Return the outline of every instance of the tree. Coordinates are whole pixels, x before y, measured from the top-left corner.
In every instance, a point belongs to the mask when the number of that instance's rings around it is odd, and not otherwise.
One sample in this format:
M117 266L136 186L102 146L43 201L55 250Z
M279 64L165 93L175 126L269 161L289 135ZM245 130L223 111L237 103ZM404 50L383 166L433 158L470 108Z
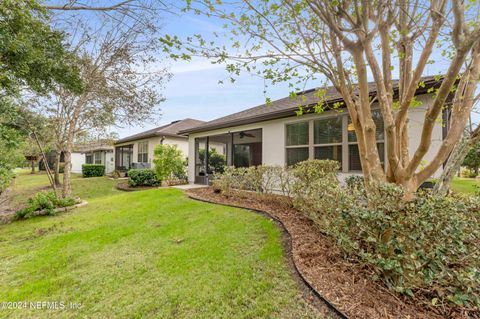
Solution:
M77 93L81 91L81 84L78 69L72 62L72 57L65 48L63 33L53 30L49 25L49 18L46 11L33 0L3 0L0 5L0 94L18 94L20 89L27 88L37 92L45 93L55 85L59 85L70 91Z
M357 137L362 168L366 183L387 181L401 185L405 190L405 199L411 199L419 186L441 167L462 135L471 110L480 72L480 28L477 15L479 3L458 0L404 1L328 1L324 0L270 1L251 2L246 0L240 4L217 1L188 1L186 10L225 21L225 27L230 34L214 33L213 40L197 35L184 39L166 35L160 40L173 58L190 60L193 55L207 57L217 63L227 63L227 70L236 76L243 70L261 75L274 84L278 82L289 82L292 88L320 78L326 83L332 84L344 99L341 104L325 105L326 95L324 90L317 90L319 102L312 109L317 112L334 107L346 107L351 118ZM423 78L427 66L440 57L446 61L444 73L437 78L442 83L432 90L432 102L425 115L419 144L413 154L409 154L408 112L420 103L414 99L416 90L424 85ZM447 135L433 160L422 168L421 164L431 145L433 128L442 111L450 101L452 114ZM371 105L377 103L381 111L386 132L387 172L382 168L376 144L376 127L372 117ZM371 99L369 79L370 75L376 87L376 97ZM398 71L398 97L394 93L394 71ZM300 113L312 110L303 108L299 97ZM223 41L219 46L215 41L215 36ZM231 41L229 46L224 44L227 38Z
M18 148L22 140L22 132L12 125L12 123L16 116L15 106L10 99L4 97L0 99L0 177L0 194L8 187L13 176L13 170L18 162L22 160L22 154L18 152Z
M17 103L12 97L0 97L0 148L3 152L0 152L0 193L8 186L10 181L13 176L12 170L25 162L25 157L29 156L36 159L31 162L33 166L36 160L42 156L42 150L38 147L43 142L48 141L49 131L45 129L46 119L42 116L34 113ZM35 169L32 165L32 173Z
M74 24L70 19L71 28L69 33L72 43L72 50L77 56L77 63L84 85L82 93L75 95L61 87L57 87L47 100L41 100L37 107L41 110L46 110L54 125L56 133L56 149L63 151L65 162L62 193L64 197L71 194L71 155L76 137L84 132L94 130L98 132L116 124L126 125L145 121L157 115L159 103L164 99L158 91L169 77L168 73L162 68L153 69L156 59L158 44L154 39L158 37L157 18L154 11L145 11L142 16L138 15L131 19L128 14L116 14L102 16L94 27L80 17Z
M155 147L154 152L154 158L155 170L158 178L162 181L166 181L170 180L174 176L181 176L185 175L185 166L183 158L182 153L177 147L176 145L168 145L160 144Z
M448 193L452 181L456 173L459 172L462 165L469 165L464 163L468 155L473 156L473 154L477 148L480 141L480 124L474 130L470 124L470 128L465 130L463 135L452 151L445 165L441 175L434 187L434 192L438 195L444 196ZM476 172L478 176L478 168Z
M479 172L480 162L480 143L477 142L470 150L467 154L464 160L463 165L471 170L475 173L475 176L478 176Z

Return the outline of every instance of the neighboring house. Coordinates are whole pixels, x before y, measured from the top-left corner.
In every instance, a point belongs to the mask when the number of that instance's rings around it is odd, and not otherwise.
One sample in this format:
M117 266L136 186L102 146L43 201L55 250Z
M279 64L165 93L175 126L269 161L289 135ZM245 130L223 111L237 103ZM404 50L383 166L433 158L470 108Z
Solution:
M115 167L114 162L114 147L104 142L101 141L96 143L92 143L83 147L82 150L83 157L86 164L100 164L105 165L105 173L108 174L114 171Z
M348 112L344 109L328 110L334 103L342 101L341 95L332 87L328 87L326 91L327 100L325 104L325 111L321 113L310 112L301 116L296 116L301 100L304 110L311 109L318 101L314 89L299 93L300 99L285 98L272 102L268 105L262 105L210 121L196 127L184 130L179 133L189 135L188 177L190 183L208 184L208 178L214 171L205 156L205 149L211 149L213 145L219 151L218 145L223 145L223 154L226 158L226 164L237 166L268 165L291 165L307 159L329 159L338 161L341 166L341 175L361 173L360 157L353 126L349 121ZM423 104L409 112L409 150L411 155L419 144L424 116L427 108L433 100L432 93L426 93L430 88L439 86L440 82L431 77L425 79L425 85L417 90L415 98ZM448 107L443 113L443 121L439 121L433 130L431 147L425 157L427 161L434 157L447 131L445 118L448 114ZM378 105L374 103L372 107L377 130L377 143L382 163L385 159L385 137L383 121ZM373 97L376 93L373 83L369 89ZM394 90L398 95L398 85Z
M155 146L161 144L172 145L176 145L186 159L188 155L188 137L178 134L178 131L190 129L205 122L193 119L185 119L172 122L168 124L140 133L120 139L115 142L115 169L123 171L133 168L151 168L154 155L154 150Z
M71 172L74 173L82 173L82 165L85 164L85 158L81 152L76 147L71 154L71 167L72 165ZM49 167L49 168L53 170L55 161L55 151L51 151L45 154ZM64 160L64 156L63 151L60 156L60 168L63 172ZM45 170L45 163L42 158L39 162L39 170Z

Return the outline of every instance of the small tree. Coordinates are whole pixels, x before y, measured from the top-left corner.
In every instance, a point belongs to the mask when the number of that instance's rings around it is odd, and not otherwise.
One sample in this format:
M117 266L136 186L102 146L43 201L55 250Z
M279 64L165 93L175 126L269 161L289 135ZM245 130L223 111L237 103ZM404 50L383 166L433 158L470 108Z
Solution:
M140 10L133 17L127 12L116 12L100 16L97 23L91 23L89 14L72 17L59 14L55 20L67 32L72 43L72 50L77 56L77 63L84 86L81 94L76 95L58 86L52 94L38 103L39 112L46 113L53 124L56 135L56 149L62 151L65 159L62 192L64 198L71 195L71 155L77 137L88 131L102 132L112 125L128 125L156 119L159 113L159 105L163 98L160 93L162 85L170 77L165 69L154 65L158 59L158 43L154 40L158 37L157 14L154 7Z
M475 175L478 176L480 164L480 142L474 145L470 150L464 160L463 165L464 166L475 172Z
M170 180L174 176L183 176L185 171L185 167L182 152L178 149L176 145L165 145L161 144L156 146L154 152L154 158L155 170L158 178L162 181L166 181Z

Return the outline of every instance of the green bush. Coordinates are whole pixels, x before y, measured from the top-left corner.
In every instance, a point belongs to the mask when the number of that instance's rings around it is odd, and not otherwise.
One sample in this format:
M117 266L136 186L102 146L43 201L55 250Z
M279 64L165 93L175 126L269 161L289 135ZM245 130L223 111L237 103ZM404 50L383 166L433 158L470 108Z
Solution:
M236 168L232 166L226 166L222 174L215 173L212 181L212 185L216 191L228 195L230 194L232 189L255 191L260 193L269 194L276 192L288 196L290 195L290 190L291 176L289 168L281 166L270 166L242 167Z
M182 152L178 149L176 145L168 145L160 144L155 147L154 152L154 157L155 171L158 178L162 181L170 181L181 178L186 178L185 170L186 168L185 162L183 158Z
M132 187L141 186L157 186L161 184L161 180L159 180L154 170L150 169L130 169L128 172L128 185Z
M7 189L11 182L14 176L14 174L12 170L7 168L0 167L0 194Z
M263 170L262 187L251 187L252 181L258 181L258 175L247 169L226 168L224 173L215 180L214 185L217 191L228 194L232 189L254 190L260 193L266 192L268 187L278 189L284 179L285 187L291 195L294 207L312 220L319 229L334 239L346 258L364 265L374 273L373 279L382 281L393 291L410 296L422 296L423 300L427 299L429 303L443 307L450 305L474 309L480 307L480 218L480 196L456 195L439 197L427 191L419 191L416 198L410 202L403 201L404 194L402 188L393 184L382 184L370 185L369 192L365 192L363 178L358 176L347 178L343 187L337 179L338 162L316 160L301 162L292 168L272 169L265 167L256 171ZM277 177L265 176L276 173Z
M347 187L347 188L355 190L364 190L365 186L365 184L364 177L361 175L350 175L345 179L345 183Z
M104 176L105 172L105 165L97 164L83 164L82 167L82 175L84 178Z
M306 215L325 233L331 235L348 258L356 259L374 271L377 279L382 280L391 290L411 296L422 294L434 303L444 304L449 302L463 307L479 307L480 303L478 292L480 288L480 251L478 247L480 240L480 199L466 196L438 197L428 192L420 192L413 202L403 202L403 189L393 184L385 184L373 185L371 190L367 193L357 188L343 189L337 181L329 178L311 179L307 185L302 182L302 176L297 171L295 175L293 203L295 207ZM307 176L318 175L317 170L312 167L312 171L302 170L301 173Z
M54 215L55 208L71 206L75 204L75 200L71 198L58 198L54 192L40 192L31 197L28 201L28 206L20 210L15 213L15 219L27 219L33 217L35 212L45 210L45 215Z

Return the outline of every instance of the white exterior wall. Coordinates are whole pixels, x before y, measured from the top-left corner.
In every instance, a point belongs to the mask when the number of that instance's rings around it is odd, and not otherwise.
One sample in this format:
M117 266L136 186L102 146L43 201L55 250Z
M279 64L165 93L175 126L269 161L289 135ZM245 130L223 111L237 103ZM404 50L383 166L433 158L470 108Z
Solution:
M71 171L74 173L82 173L82 165L85 164L85 155L79 152L72 152L71 155Z
M157 145L161 144L161 137L159 136L149 138L143 139L127 142L119 144L115 144L115 147L127 145L132 145L133 143L133 148L132 163L138 162L138 145L143 142L148 141L148 162L152 164L153 169L154 149ZM166 136L163 141L163 145L177 145L177 148L181 151L184 158L187 158L189 149L188 139L180 137L168 137Z
M340 114L346 114L346 110L341 113L338 111L327 111L321 114L311 114L299 116L294 116L286 118L266 121L245 125L236 126L204 132L191 134L189 138L188 173L189 182L193 184L195 177L195 138L256 129L262 129L262 165L286 165L286 133L285 126L290 123L301 122L308 120L336 116ZM424 115L432 99L430 95L421 95L416 98L423 103L420 107L410 110L408 115L409 123L409 149L411 157L418 146L421 134ZM432 136L432 144L428 152L424 158L427 163L433 159L442 141L442 125L440 120L433 129ZM341 173L341 180L346 176L356 173ZM441 173L441 168L435 173L434 177L438 177Z

